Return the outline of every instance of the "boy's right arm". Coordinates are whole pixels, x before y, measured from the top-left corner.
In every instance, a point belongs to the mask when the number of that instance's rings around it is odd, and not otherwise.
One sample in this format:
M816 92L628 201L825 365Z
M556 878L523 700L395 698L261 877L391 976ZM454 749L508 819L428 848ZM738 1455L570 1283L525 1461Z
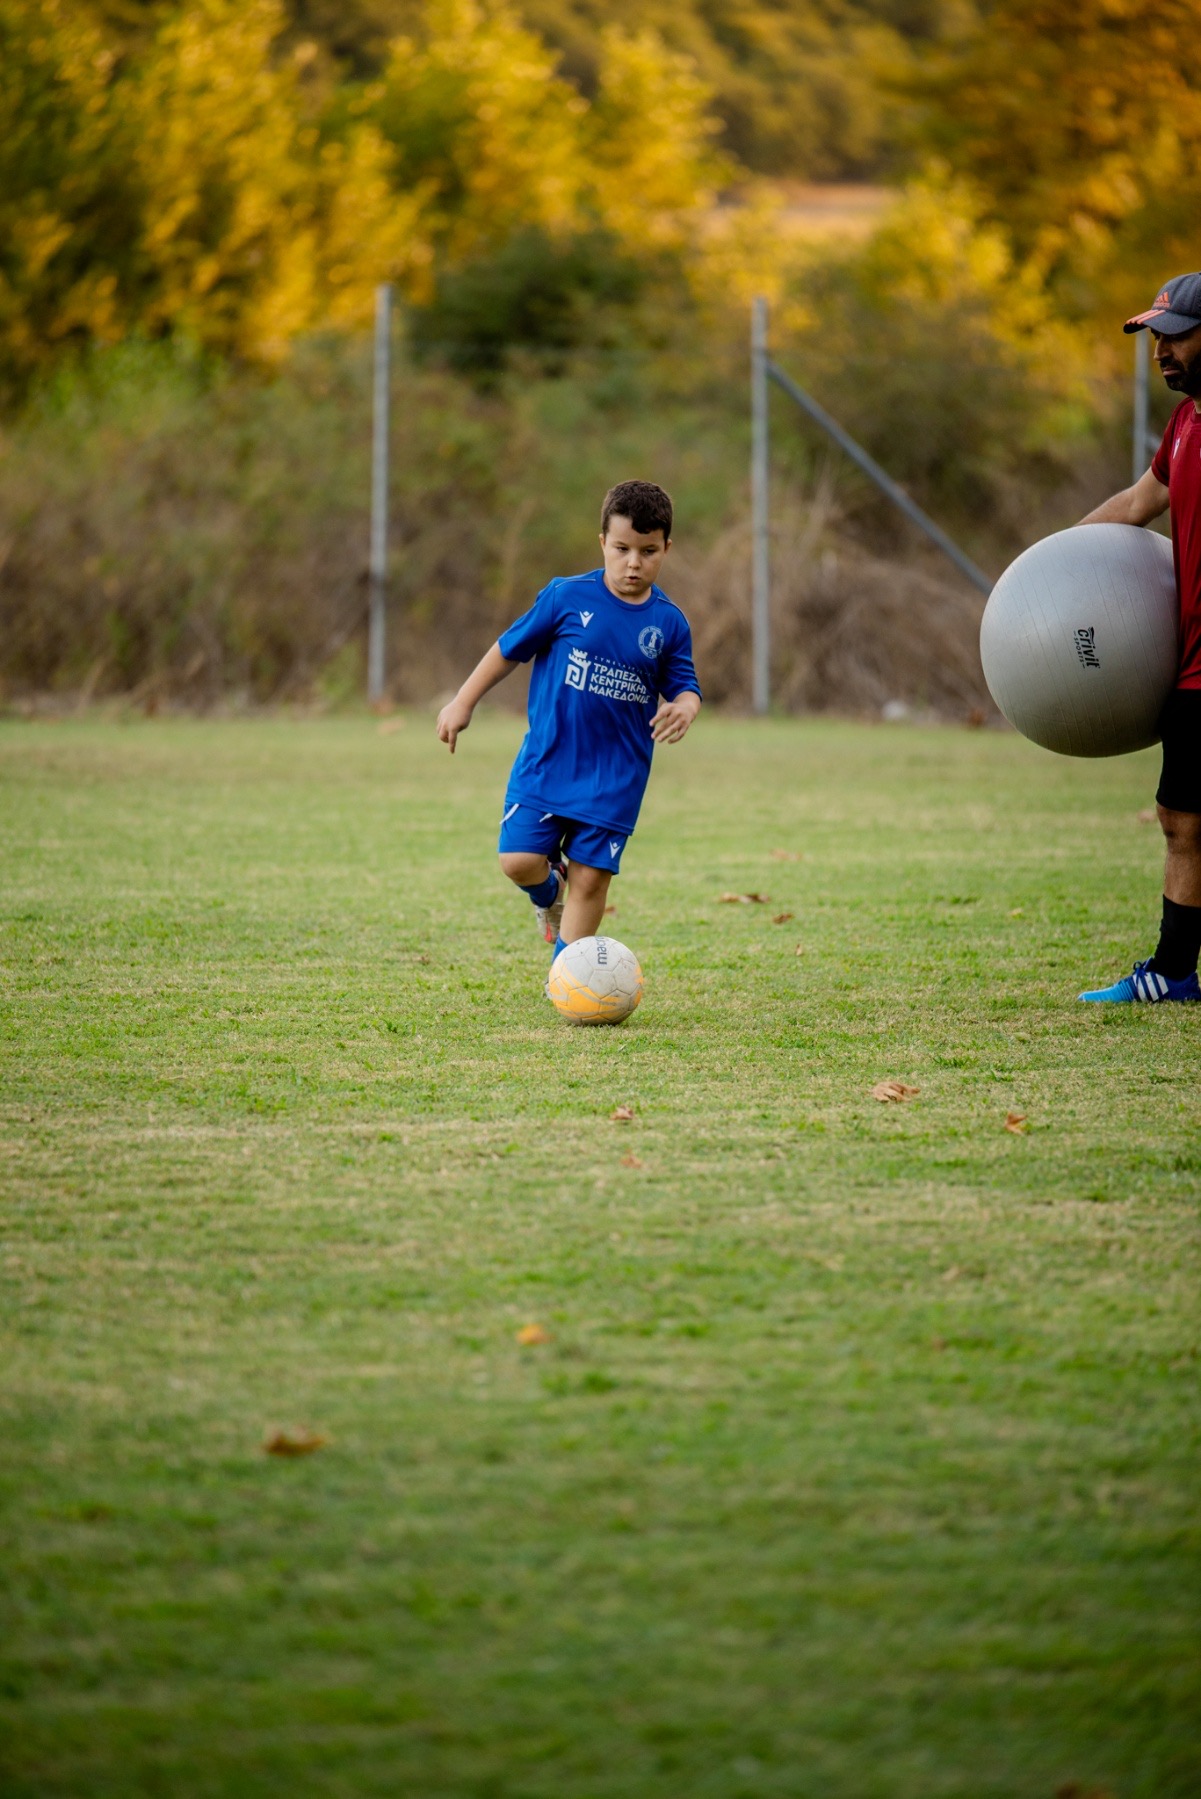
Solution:
M518 664L502 655L498 644L493 644L454 697L439 713L436 728L439 739L448 745L452 755L455 750L457 736L469 726L475 708L481 698L509 674Z

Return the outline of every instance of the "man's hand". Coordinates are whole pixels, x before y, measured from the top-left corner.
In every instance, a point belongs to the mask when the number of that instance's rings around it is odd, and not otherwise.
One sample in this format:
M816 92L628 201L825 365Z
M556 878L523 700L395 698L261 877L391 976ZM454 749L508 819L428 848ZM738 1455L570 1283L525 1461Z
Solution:
M451 753L454 754L458 735L467 729L471 721L474 708L457 695L453 700L443 707L438 716L436 726L438 738L448 745Z
M681 740L698 714L701 703L699 695L691 691L685 691L672 701L662 700L656 713L651 721L651 732L655 743L674 743Z

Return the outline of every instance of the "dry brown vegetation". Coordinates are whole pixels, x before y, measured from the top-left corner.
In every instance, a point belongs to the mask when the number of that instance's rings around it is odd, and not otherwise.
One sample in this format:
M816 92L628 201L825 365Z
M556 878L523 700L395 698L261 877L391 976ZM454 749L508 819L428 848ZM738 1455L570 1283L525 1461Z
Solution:
M111 696L146 707L349 702L363 694L370 424L366 344L312 345L282 377L265 384L192 365L168 349L136 346L109 356L0 436L0 702L72 707ZM751 618L745 372L736 348L726 365L641 390L647 365L612 359L483 391L461 376L404 363L397 369L389 585L388 693L397 701L425 703L457 685L467 666L553 575L595 565L598 500L612 480L637 473L661 480L676 496L678 525L665 585L692 619L707 697L735 709L749 704ZM786 710L876 712L889 702L954 718L990 710L976 651L981 597L779 402L774 402L772 534L773 702ZM1006 468L988 479L992 512L974 531L947 495L917 489L984 566L995 572L1029 536L1077 518L1089 496L1120 478L1101 447L1085 451L1073 477L1032 495Z

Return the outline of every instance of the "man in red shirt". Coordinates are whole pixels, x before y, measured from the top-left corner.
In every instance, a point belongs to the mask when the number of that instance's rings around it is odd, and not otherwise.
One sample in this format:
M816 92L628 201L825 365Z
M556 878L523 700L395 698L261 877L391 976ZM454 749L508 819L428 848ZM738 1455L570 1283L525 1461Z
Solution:
M1166 843L1163 915L1159 942L1154 955L1113 986L1081 994L1083 1001L1201 1001L1197 972L1201 937L1201 272L1176 277L1164 286L1151 309L1125 322L1126 333L1151 328L1155 359L1169 389L1186 396L1173 414L1149 469L1134 485L1110 498L1081 521L1145 525L1170 508L1177 591L1180 609L1178 678L1160 721L1164 765L1155 800Z

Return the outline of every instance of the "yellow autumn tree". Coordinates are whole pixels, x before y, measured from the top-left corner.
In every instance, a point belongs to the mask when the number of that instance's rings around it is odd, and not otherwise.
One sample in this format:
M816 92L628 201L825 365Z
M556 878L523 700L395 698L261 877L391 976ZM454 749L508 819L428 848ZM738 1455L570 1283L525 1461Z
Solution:
M989 212L1077 310L1148 303L1147 288L1171 273L1197 266L1201 196L1201 92L1195 53L1198 18L1197 0L1025 0L996 0L972 34L939 53L917 91L926 108L921 141L978 190Z
M632 245L682 248L695 242L698 219L712 207L718 188L728 183L735 170L714 145L721 128L711 110L713 95L687 57L667 49L658 35L646 29L631 36L610 25L601 32L598 93L586 121L588 192L602 221L616 236Z
M146 196L144 249L156 279L143 321L152 329L179 329L208 344L263 360L279 360L296 334L331 317L345 324L367 316L373 284L386 277L406 280L429 259L421 225L422 195L396 193L388 177L389 153L377 128L365 116L349 116L338 135L324 134L318 109L304 94L305 47L282 59L272 54L285 22L279 0L199 0L166 23L138 74L133 103L140 112L136 165Z
M419 32L394 42L381 78L364 86L341 79L313 48L290 37L283 0L185 0L116 51L87 13L64 0L0 0L0 380L11 390L51 365L66 346L114 339L129 331L182 335L217 352L277 364L297 335L319 326L356 327L369 318L376 283L391 278L411 300L430 300L438 273L480 266L520 238L554 244L558 284L574 281L573 240L592 243L580 281L594 285L605 233L647 265L646 251L690 257L727 166L715 148L710 92L688 62L650 33L606 29L600 36L597 94L590 102L559 73L556 57L502 0L423 0Z
M18 391L73 344L116 338L127 328L141 279L137 241L141 202L115 97L114 57L85 16L55 0L0 0L0 388Z
M580 198L587 177L580 126L588 104L556 71L555 57L506 7L486 7L473 0L434 0L427 10L424 39L399 38L393 45L385 74L372 94L373 116L391 146L395 187L426 196L441 255L454 265L524 228L535 226L555 235L567 232L578 222Z

